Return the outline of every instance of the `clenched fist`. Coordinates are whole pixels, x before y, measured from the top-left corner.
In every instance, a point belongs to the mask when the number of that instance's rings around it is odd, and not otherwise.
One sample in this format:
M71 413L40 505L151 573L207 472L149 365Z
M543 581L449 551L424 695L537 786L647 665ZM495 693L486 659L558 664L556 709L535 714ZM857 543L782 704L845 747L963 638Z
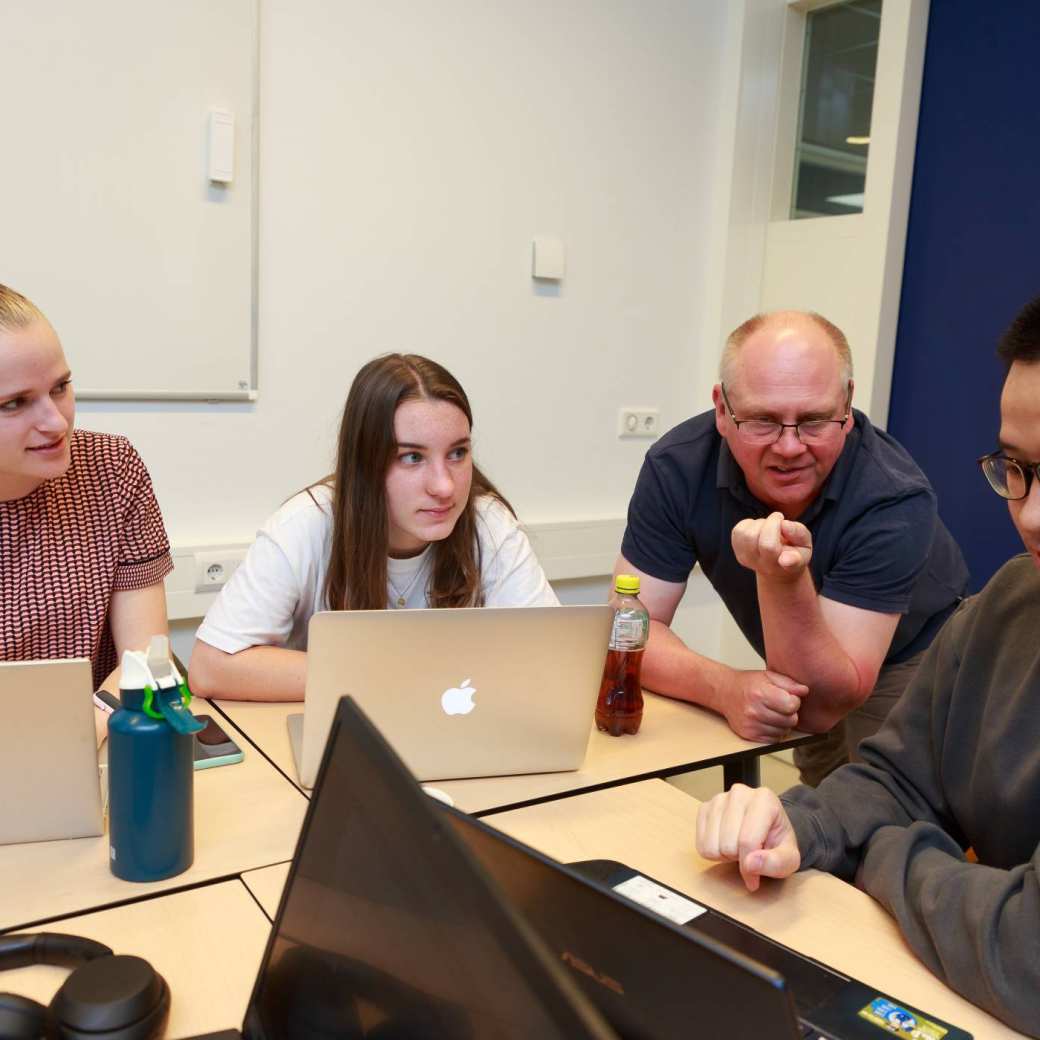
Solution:
M767 578L793 581L806 569L812 557L812 537L807 527L799 522L785 519L781 512L775 512L763 519L744 519L734 526L731 537L735 556L742 565Z
M745 739L766 742L774 742L783 739L789 731L796 728L801 701L810 692L807 686L781 673L771 670L758 671L739 671L734 674L734 682L726 694L722 710L732 730Z
M795 833L788 817L776 794L767 788L752 788L736 783L730 790L715 797L700 807L696 827L696 844L698 852L709 860L738 861L741 875L748 890L756 891L762 877L784 878L797 871L801 861Z

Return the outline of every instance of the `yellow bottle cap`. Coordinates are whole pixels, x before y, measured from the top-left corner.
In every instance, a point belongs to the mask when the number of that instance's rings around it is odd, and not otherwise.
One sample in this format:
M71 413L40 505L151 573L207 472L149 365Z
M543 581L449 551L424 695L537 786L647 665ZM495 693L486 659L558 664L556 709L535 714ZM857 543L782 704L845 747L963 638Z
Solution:
M615 588L617 592L628 595L638 595L640 588L640 580L638 576L626 574L620 574L616 576L615 584Z

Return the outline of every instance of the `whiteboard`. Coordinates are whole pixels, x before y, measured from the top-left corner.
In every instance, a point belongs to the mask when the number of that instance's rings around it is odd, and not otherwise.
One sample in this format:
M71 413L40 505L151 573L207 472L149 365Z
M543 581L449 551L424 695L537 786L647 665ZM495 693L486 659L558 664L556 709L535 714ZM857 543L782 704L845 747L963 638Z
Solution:
M29 296L50 319L65 347L79 398L252 399L256 388L258 0L3 0L0 94L5 100L0 188L0 281ZM216 107L235 116L234 177L229 186L209 182L209 112Z

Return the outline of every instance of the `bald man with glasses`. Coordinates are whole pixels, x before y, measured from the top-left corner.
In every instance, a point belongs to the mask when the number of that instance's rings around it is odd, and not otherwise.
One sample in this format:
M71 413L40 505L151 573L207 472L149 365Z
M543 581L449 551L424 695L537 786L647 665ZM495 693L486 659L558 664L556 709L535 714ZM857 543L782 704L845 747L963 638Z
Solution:
M859 742L876 731L911 677L922 654L965 593L969 574L959 549L937 515L935 493L906 450L852 407L854 385L850 350L843 332L818 314L786 311L752 317L728 337L713 394L714 408L673 428L648 452L632 498L617 573L637 573L652 625L641 676L647 689L700 704L724 715L735 733L750 740L777 741L793 728L828 734L826 740L794 751L803 781L812 785L855 755ZM699 564L752 646L766 662L765 670L736 670L690 650L669 627L694 565Z

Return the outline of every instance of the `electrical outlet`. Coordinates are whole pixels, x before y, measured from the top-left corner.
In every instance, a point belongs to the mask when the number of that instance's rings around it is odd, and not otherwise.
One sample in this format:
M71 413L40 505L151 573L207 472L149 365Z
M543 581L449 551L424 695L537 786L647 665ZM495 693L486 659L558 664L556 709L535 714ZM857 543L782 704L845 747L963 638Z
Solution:
M245 557L245 550L230 549L223 551L199 552L194 553L195 573L195 592L202 593L218 591L226 583Z
M659 410L655 408L622 407L619 412L618 433L619 438L656 438L659 434Z

